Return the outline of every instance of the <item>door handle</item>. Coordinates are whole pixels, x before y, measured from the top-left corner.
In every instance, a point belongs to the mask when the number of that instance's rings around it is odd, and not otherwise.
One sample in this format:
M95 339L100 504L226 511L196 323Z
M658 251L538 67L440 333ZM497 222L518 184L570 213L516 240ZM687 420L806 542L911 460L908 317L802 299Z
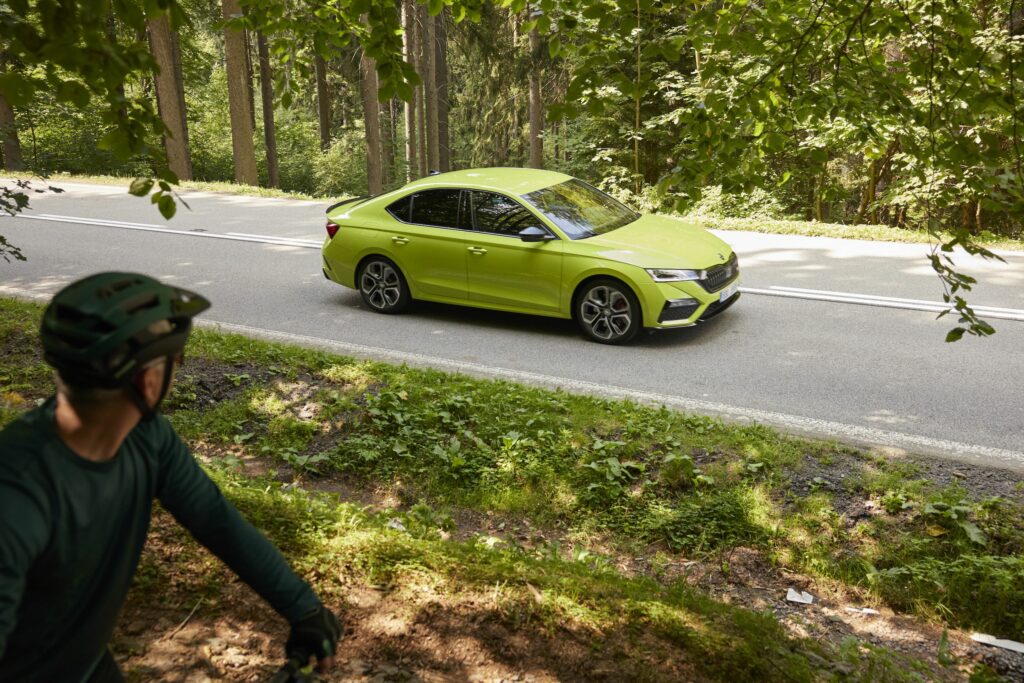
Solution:
M397 236L392 236L392 242L398 245L403 245L408 243L409 239L405 237Z
M471 253L477 255L482 255L487 253L487 250L485 248L477 247L469 247L468 250Z

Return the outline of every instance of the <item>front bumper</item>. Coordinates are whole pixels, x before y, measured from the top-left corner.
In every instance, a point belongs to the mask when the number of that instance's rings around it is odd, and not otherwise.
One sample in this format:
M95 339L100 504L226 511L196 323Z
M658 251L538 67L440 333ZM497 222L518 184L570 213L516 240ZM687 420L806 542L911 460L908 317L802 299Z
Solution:
M695 282L653 283L644 288L644 326L653 329L667 329L691 326L715 317L733 305L741 297L738 288L740 280L738 275L716 292L708 292ZM728 295L722 300L723 293Z

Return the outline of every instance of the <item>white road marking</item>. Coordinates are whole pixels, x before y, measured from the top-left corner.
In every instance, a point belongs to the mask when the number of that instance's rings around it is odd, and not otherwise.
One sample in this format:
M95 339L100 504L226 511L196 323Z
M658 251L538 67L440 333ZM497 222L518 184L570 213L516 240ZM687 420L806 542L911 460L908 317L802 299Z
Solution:
M956 311L948 304L939 302L829 291L776 286L765 289L741 287L743 293L780 297L863 305L897 309L925 311L938 313L944 311ZM1018 321L1024 321L1024 310L973 305L970 307L978 314L985 317Z
M322 249L322 241L307 239L233 232L224 234L189 230L176 230L150 224L49 214L21 214L15 217L55 222L72 223L196 237L242 241L310 249ZM931 301L779 286L772 286L768 289L741 287L740 291L747 294L792 298L908 310L914 310L938 313L952 309L948 304ZM1024 322L1024 310L982 306L971 306L975 312L984 317Z
M268 238L281 241L294 242L297 246L314 247L320 249L323 245L323 240L319 241L307 239L273 236ZM231 232L227 233L227 235L241 237L265 239L269 236L254 234Z
M242 233L232 233L224 234L209 232L202 232L191 230L177 230L161 227L157 225L109 220L47 214L22 214L15 217L51 222L70 223L169 234L205 238L261 243L312 249L318 249L322 248L322 242L293 238L274 236L249 235Z
M548 388L559 388L570 392L609 398L626 399L652 405L663 405L683 412L714 415L731 422L765 424L786 432L812 437L968 462L978 465L1024 471L1024 452L971 444L781 413L748 408L579 380L377 347L200 318L196 322L197 326L282 343L289 343L359 358L426 367L491 379L499 379ZM48 301L53 294L0 285L0 293L40 301Z

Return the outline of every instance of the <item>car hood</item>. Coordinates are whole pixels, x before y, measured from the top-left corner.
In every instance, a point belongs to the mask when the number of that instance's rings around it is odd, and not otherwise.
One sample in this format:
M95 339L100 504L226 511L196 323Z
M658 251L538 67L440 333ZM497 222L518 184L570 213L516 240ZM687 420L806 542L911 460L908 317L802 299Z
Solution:
M703 269L726 261L733 249L724 241L701 227L678 219L654 215L645 215L634 222L608 233L580 240L576 244L586 246L594 255L644 268Z

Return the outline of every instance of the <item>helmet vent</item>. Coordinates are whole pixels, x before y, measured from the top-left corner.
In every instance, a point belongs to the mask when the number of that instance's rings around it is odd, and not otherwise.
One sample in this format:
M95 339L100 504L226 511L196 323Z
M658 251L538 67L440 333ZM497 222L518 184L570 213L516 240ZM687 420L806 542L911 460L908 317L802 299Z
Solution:
M91 314L84 313L72 307L64 305L57 305L56 318L63 324L72 326L83 332L111 333L117 328L106 320Z
M137 279L126 279L108 285L99 289L96 294L98 298L103 299L110 298L119 292L131 287L141 284L141 282Z
M159 305L159 299L154 296L148 296L143 299L135 302L124 311L129 315L134 315L144 310L153 308Z

